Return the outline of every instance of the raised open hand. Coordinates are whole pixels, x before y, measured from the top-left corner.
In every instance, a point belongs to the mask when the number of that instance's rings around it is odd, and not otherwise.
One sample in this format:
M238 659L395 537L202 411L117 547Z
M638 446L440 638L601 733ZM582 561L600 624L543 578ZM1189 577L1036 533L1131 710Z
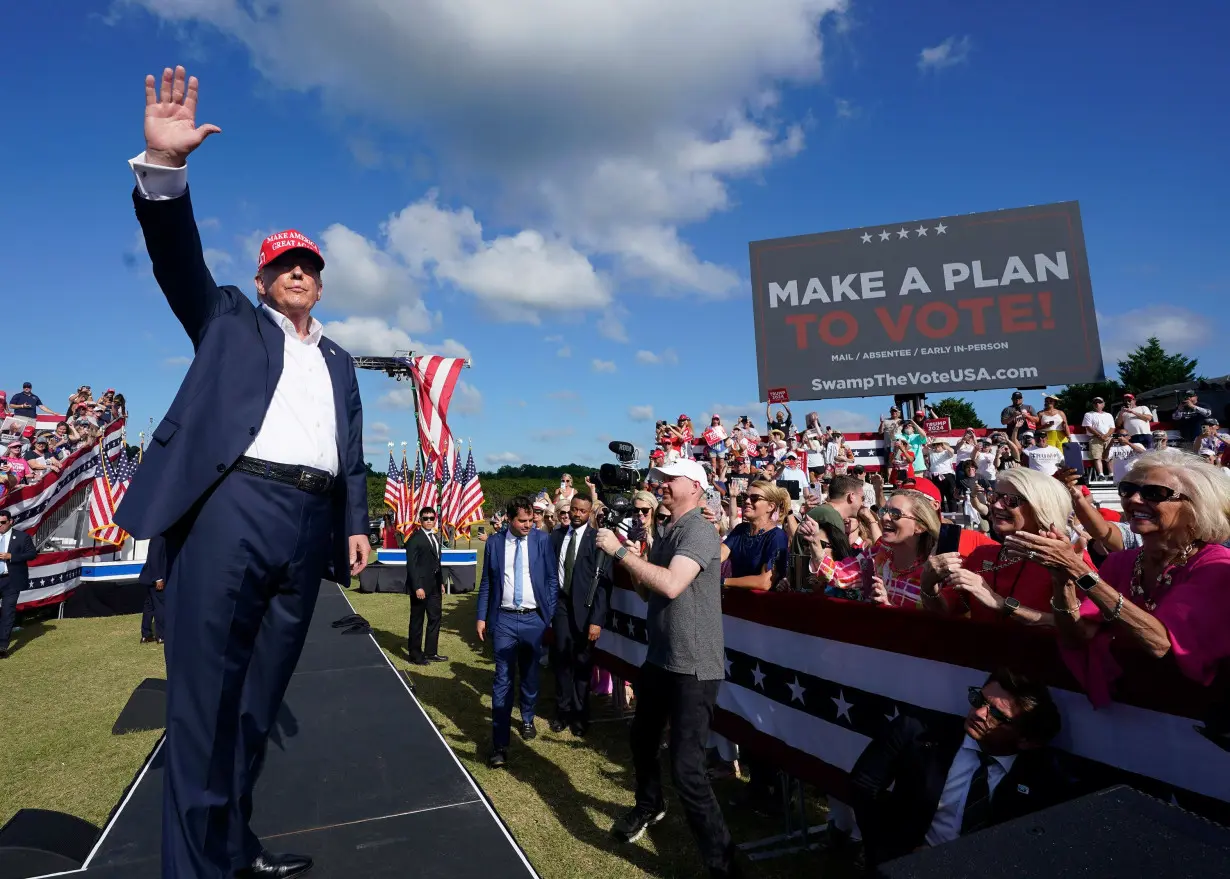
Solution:
M145 80L146 104L144 122L144 132L146 143L146 160L152 164L179 167L185 164L187 156L199 146L208 135L222 131L217 126L210 124L196 126L195 117L198 95L198 82L195 76L185 80L185 69L179 65L173 70L164 68L159 91L153 75L148 75Z

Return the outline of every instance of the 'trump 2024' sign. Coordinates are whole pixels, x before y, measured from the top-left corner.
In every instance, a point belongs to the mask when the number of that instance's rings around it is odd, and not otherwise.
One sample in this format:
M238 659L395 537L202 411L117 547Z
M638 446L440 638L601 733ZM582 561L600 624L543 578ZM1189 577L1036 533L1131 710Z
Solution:
M760 397L767 400L768 389L785 388L793 399L824 398L1053 385L1100 380L1104 373L1078 203L1062 203L755 242L750 245Z

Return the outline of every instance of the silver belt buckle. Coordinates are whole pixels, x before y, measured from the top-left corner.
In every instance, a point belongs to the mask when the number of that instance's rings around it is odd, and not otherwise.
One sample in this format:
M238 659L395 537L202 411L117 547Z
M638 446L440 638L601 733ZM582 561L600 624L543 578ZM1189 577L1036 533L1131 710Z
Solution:
M316 474L303 469L297 481L296 487L300 490L310 493L316 492L319 482L320 477Z

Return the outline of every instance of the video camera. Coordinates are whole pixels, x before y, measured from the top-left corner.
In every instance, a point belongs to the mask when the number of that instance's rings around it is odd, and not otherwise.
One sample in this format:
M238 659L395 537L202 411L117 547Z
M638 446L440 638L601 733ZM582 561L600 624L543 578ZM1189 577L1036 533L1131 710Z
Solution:
M641 477L638 469L640 450L631 443L624 441L612 441L608 446L609 450L617 456L619 464L603 463L599 471L591 476L604 506L598 526L616 531L627 524L625 529L630 538L632 528L641 524L631 515L633 511L632 495L639 489Z

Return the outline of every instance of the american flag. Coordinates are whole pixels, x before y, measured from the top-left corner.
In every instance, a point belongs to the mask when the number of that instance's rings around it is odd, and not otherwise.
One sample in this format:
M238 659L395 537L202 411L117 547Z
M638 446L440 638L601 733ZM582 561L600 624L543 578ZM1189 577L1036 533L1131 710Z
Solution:
M461 370L465 363L465 359L432 356L410 358L411 371L418 400L418 422L421 446L429 463L447 455L450 435L446 420L447 412Z
M125 493L136 467L130 461L125 451L121 451L116 461L109 468L100 448L99 458L92 486L89 509L90 533L97 540L119 546L123 544L129 535L114 523L114 513Z
M405 500L406 485L403 479L402 472L395 462L392 451L390 449L384 496L384 503L393 511L395 524L399 521Z
M438 475L434 466L429 463L426 467L426 473L421 477L416 470L415 484L418 489L419 482L422 477L422 486L416 493L416 508L413 512L413 518L417 519L418 512L424 507L431 506L434 510L438 505L439 496L437 485Z
M415 519L414 511L416 502L418 487L421 483L421 477L417 470L417 465L414 475L410 473L403 448L403 460L399 471L399 476L403 486L403 491L399 506L396 511L395 520L397 529L406 537L411 530Z
M471 448L468 453L467 461L460 480L461 487L454 512L454 524L457 529L466 528L476 522L482 521L483 516L482 509L484 497L480 481L477 473Z
M453 483L452 470L450 466L448 451L445 451L440 463L441 488L440 493L440 507L438 511L438 522L441 529L452 524Z

